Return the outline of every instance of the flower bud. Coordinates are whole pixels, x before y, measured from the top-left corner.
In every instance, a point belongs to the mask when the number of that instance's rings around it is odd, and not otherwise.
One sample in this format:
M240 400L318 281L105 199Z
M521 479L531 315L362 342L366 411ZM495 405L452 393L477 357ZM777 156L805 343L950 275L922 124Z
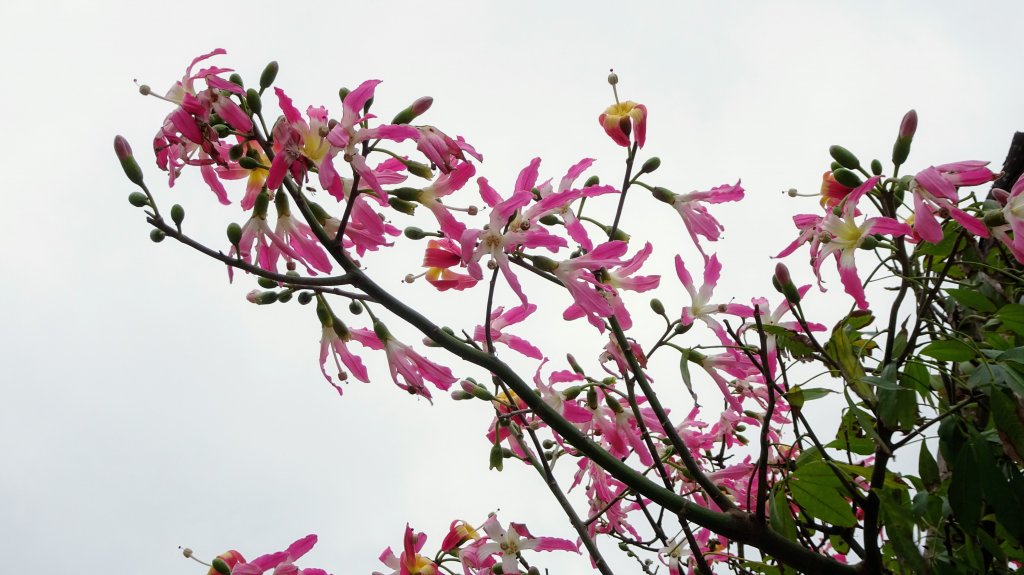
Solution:
M236 223L232 223L227 226L226 234L229 240L230 244L237 247L241 240L242 234L242 230L240 225Z
M227 124L221 123L212 126L214 130L220 138L224 138L231 134L231 128Z
M138 186L143 187L143 174L141 169L134 157L132 150L128 142L123 136L117 135L114 140L114 147L115 153L120 162L125 173L129 180Z
M834 171L839 169L843 167L837 162L833 160L830 164L830 171Z
M313 297L312 292L304 291L299 293L297 300L300 305L308 305L312 301Z
M598 398L596 388L592 386L587 390L586 395L586 402L588 407L592 410L596 410L598 407Z
M155 243L160 243L165 239L166 235L162 230L157 229L153 229L150 233L150 239Z
M489 469L497 469L499 472L503 470L503 452L500 444L496 444L491 447L489 458Z
M650 173L655 171L660 167L661 163L660 158L656 157L651 157L643 163L640 170L638 175L641 174Z
M266 66L261 74L259 82L261 92L273 84L279 71L279 66L277 61L272 61L266 65Z
M351 90L345 87L343 87L339 89L339 97L342 102L344 102L344 101L347 96L351 91Z
M1009 200L1010 194L1005 190L1001 188L993 188L991 191L991 195L993 199L997 201L1000 206L1005 206Z
M428 96L419 98L408 107L404 109L396 115L392 121L392 124L408 124L416 118L426 112L432 106L433 98Z
M539 220L541 224L548 226L556 225L560 223L557 217L552 214L547 214L549 215L542 216Z
M599 185L600 181L598 175L592 175L584 182L584 187L589 187Z
M170 215L172 220L176 226L180 229L180 228L185 216L185 212L183 207L179 204L174 204L170 211Z
M245 169L249 170L264 169L268 169L260 163L257 159L247 156L241 156L238 161L239 166Z
M800 300L799 291L793 282L790 272L783 262L779 262L776 266L773 278L773 284L779 292L783 294L787 301L791 304L797 304Z
M842 185L852 188L860 186L863 182L857 174L845 168L840 168L833 171L833 176L836 181Z
M278 282L268 278L260 277L257 280L258 285L266 289L273 289L278 287Z
M266 291L252 290L247 294L246 299L251 303L259 305L265 305L275 303L278 299L278 294L273 291Z
M915 135L918 123L918 117L916 111L912 109L906 113L901 122L898 137L903 138L912 139Z
M623 408L617 399L609 394L605 394L605 403L614 413L618 414L623 412Z
M408 160L404 160L403 163L411 174L415 175L424 179L433 179L433 173L429 166L419 162Z
M532 261L533 265L542 271L553 272L558 268L558 262L544 256L533 256Z
M652 310L657 314L663 316L665 315L665 309L663 304L658 298L654 298L650 300L650 306Z
M353 300L349 304L348 308L350 312L354 315L358 315L362 313L363 307L361 303L357 300Z
M873 159L870 164L871 172L874 176L878 176L882 175L883 167L880 161L876 159Z
M417 204L400 199L401 198L393 197L388 200L389 205L394 209L402 213L409 215L414 215Z
M140 192L133 192L128 196L128 200L131 205L135 207L144 207L149 205L149 200L148 196L144 193Z
M243 81L241 76L237 73L233 73L228 77L229 81L235 84L240 87L244 87Z
M572 354L567 354L567 361L572 369L574 373L582 375L584 372Z
M473 399L473 395L460 389L458 390L454 390L449 394L453 400L459 401L464 400Z
M571 386L565 389L562 393L563 397L568 400L574 400L579 396L582 391L582 386Z
M245 99L250 110L255 114L259 114L262 110L262 104L259 92L251 88L246 91Z
M829 152L833 159L837 162L844 168L851 170L856 170L860 168L859 159L851 152L842 146L834 145L829 147Z
M464 379L461 383L462 390L477 398L487 401L491 401L495 399L494 395L489 392L486 388Z
M875 249L878 245L878 239L871 235L865 235L861 240L859 247L861 249L867 250L871 250Z
M421 189L412 187L401 187L388 192L391 194L403 200L410 201L417 201L423 193Z

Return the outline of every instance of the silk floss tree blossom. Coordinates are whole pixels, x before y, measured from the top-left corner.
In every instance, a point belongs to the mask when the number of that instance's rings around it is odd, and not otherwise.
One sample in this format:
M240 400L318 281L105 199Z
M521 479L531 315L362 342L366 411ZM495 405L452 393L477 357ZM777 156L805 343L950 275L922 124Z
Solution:
M127 140L115 137L114 151L134 190L128 202L143 211L154 243L170 238L258 282L245 298L258 306L277 305L312 315L310 349L319 336L319 371L339 392L350 378L374 385L384 372L407 394L438 401L431 386L462 405L491 413L490 424L463 437L489 448L482 470L498 473L517 465L535 472L566 520L558 537L536 537L520 522L448 520L419 533L406 523L400 548L387 547L379 558L389 575L540 573L546 557L534 551L585 552L592 569L605 575L635 567L638 572L864 574L1012 572L1024 559L1024 443L1022 235L1024 178L1009 160L996 188L983 197L975 189L997 177L982 160L930 165L904 174L918 123L916 111L903 116L887 171L879 159L863 165L851 151L836 145L811 211L793 218L798 237L776 257L786 257L808 245L810 265L777 265L772 277L759 278L707 251L704 241L729 243L711 205L742 200L746 192L738 182L687 194L672 193L658 156L646 156L647 106L618 99L616 74L609 77L616 103L599 115L594 142L609 138L624 158L619 187L601 184L599 172L611 169L582 153L559 180L540 178L540 156L528 162L504 197L492 187L474 146L418 119L431 109L432 97L419 97L384 124L377 122L376 79L343 91L340 119L319 103L298 105L276 83L278 64L271 63L251 88L229 67L195 68L224 50L199 55L166 98L175 108L159 125L154 161L174 186L183 170L196 170L224 204L239 192L248 221L226 226L230 250L220 251L194 236L182 204L162 210ZM322 569L297 567L317 538L310 536L249 562L235 550L209 562L210 575L326 575ZM685 235L619 226L638 200L634 185L675 208ZM835 258L840 279L855 306L803 306L811 275L823 286L822 265ZM403 244L414 249L391 251L399 266L426 270L397 282L386 249ZM740 294L715 294L727 274L743 275ZM887 290L893 297L872 310L864 284ZM558 332L555 324L581 318L598 328ZM825 428L806 417L811 408L832 410ZM690 276L695 253L704 261L701 287ZM660 283L661 270L674 261L678 283ZM491 475L495 494L521 496ZM427 530L443 533L448 533L435 548L428 547ZM770 285L784 298L772 308L764 291ZM435 456L443 458L471 452L457 446ZM359 401L360 387L353 387L343 401ZM636 318L653 311L654 325ZM845 401L820 402L832 393ZM409 295L421 285L427 296Z

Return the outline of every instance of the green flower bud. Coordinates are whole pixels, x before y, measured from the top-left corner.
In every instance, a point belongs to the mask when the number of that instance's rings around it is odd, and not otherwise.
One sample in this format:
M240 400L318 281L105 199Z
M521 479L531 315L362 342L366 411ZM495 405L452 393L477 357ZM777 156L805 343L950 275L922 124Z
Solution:
M787 301L792 304L796 304L800 301L800 297L798 288L793 282L788 268L780 261L776 266L772 281L777 290L784 295Z
M458 390L454 390L449 394L453 400L459 401L464 400L473 399L473 395L466 392L460 389Z
M140 192L133 192L128 196L128 200L131 205L135 207L144 207L149 205L149 200L148 196L144 193Z
M843 167L837 162L833 160L830 164L830 170L834 172L834 171L839 169Z
M431 97L423 97L418 99L409 106L397 114L391 122L397 125L408 124L416 118L424 113L431 107L433 100Z
M595 387L589 387L586 393L586 402L588 407L592 410L596 410L598 407L598 399L597 392Z
M351 90L345 87L339 89L339 98L343 103L345 99L350 92Z
M229 81L235 84L240 87L244 87L243 81L241 76L237 73L233 73L228 77Z
M500 444L494 444L490 450L489 463L489 469L497 469L499 472L503 470L503 452Z
M605 403L614 413L618 414L623 412L623 408L619 402L616 398L606 393L605 398Z
M640 170L638 175L641 174L651 173L657 170L660 166L661 162L660 158L656 157L651 157L643 163Z
M259 305L265 305L272 304L278 301L279 295L277 292L271 291L263 291L253 290L247 294L246 299L251 303Z
M419 162L408 160L404 160L403 162L410 173L424 179L428 179L429 180L433 178L433 173L429 166Z
M557 217L552 214L549 214L544 216L539 219L540 223L547 226L551 226L559 224L560 222Z
M299 293L297 300L300 305L306 305L310 303L313 298L313 293L306 291L304 291Z
M215 130L219 137L223 138L228 136L231 132L231 128L227 125L222 123L217 123L219 124L213 125L213 129Z
M241 226L236 223L232 223L227 226L226 234L228 238L231 245L238 247L241 240L242 232Z
M415 201L419 199L422 193L422 189L411 187L401 187L389 192L394 196L406 201Z
M251 88L246 91L245 99L251 111L255 114L259 114L262 109L261 99L259 93L254 89Z
M185 216L185 212L183 207L179 204L174 204L170 211L170 215L172 220L176 226L180 229L180 228Z
M155 243L160 243L165 239L166 235L162 230L157 229L153 229L150 233L150 239Z
M883 168L882 164L879 160L875 159L870 163L871 173L875 176L879 176L883 173Z
M665 309L663 304L658 298L654 298L650 300L650 306L652 310L657 314L663 316L665 315Z
M911 144L911 138L897 138L892 151L892 161L894 165L898 166L903 164L907 159L909 155Z
M413 215L417 206L417 204L394 197L391 197L388 202L392 208L402 213L409 215Z
M859 159L851 152L842 146L834 145L829 147L829 152L833 159L837 162L844 168L851 170L857 170L860 166Z
M258 285L266 289L273 289L278 287L278 282L268 278L260 277L257 280Z
M238 159L239 166L243 168L248 170L263 169L269 169L256 159L248 156L243 156Z
M285 290L278 295L278 302L285 303L291 300L294 292L291 290Z
M983 216L983 222L988 226L993 228L1007 224L1004 213L1001 209L996 209L994 210L986 211Z
M411 226L404 229L404 234L406 238L413 240L419 240L425 238L427 234L420 228Z
M228 154L230 159L237 162L244 154L244 148L241 144L237 144L230 147Z
M350 312L354 315L358 315L362 313L363 307L361 303L356 300L352 300L349 304L348 308Z
M860 249L868 250L872 250L877 247L879 242L873 235L867 235L863 237L859 246Z
M833 176L838 183L851 188L855 188L861 185L863 182L857 174L845 168L840 168L833 171Z
M544 256L533 256L532 261L534 266L543 271L552 272L558 268L558 262Z
M266 66L261 74L259 82L261 92L273 84L279 71L279 66L276 61L272 61L266 65Z
M599 185L600 181L598 176L592 175L584 182L584 187L589 187Z
M565 389L562 393L563 397L568 400L574 400L579 396L582 391L582 386L571 386Z

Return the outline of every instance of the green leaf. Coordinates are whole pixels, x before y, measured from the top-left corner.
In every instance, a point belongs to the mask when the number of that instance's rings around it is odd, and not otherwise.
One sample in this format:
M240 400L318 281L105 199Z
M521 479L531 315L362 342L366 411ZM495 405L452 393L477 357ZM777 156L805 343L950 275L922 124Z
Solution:
M948 493L950 505L955 516L962 529L971 536L977 531L981 516L982 498L978 468L973 449L967 444L961 448L955 459Z
M1008 304L999 309L995 316L1003 323L1004 327L1010 330L1019 336L1024 336L1024 305L1016 304Z
M780 488L783 484L777 484L773 489L773 494L769 502L770 524L773 530L791 540L796 540L797 536L797 528L784 490Z
M994 303L979 291L972 289L953 289L947 290L948 294L961 305L984 313L994 313L997 309Z
M931 379L927 367L923 364L912 361L908 361L905 366L900 381L902 387L915 389L920 395L925 396L932 391Z
M929 492L934 492L939 486L941 481L938 467L936 461L928 449L926 444L922 442L920 445L919 460L919 468L918 472L921 478Z
M977 465L976 473L980 476L981 480L980 486L983 493L983 498L993 509L998 520L1003 524L1004 528L1016 538L1020 539L1024 531L1024 512L1022 508L1021 494L1013 492L1006 477L998 466L992 452L992 447L989 442L980 436L976 436L971 446L974 453L974 459Z
M990 406L993 420L998 431L1005 450L1012 449L1016 455L1015 460L1024 462L1024 423L1021 419L1021 415L1016 400L1001 391L995 390L990 397Z
M888 540L898 555L901 565L909 567L909 573L930 573L928 566L925 561L915 543L913 531L915 521L911 510L905 498L906 493L881 492L878 498L882 514L882 519L888 535Z
M849 503L839 491L842 484L825 462L814 462L799 468L789 477L789 486L795 502L812 516L833 525L844 527L853 527L857 522Z
M809 338L804 335L777 325L764 325L764 330L767 334L775 336L778 348L786 352L792 357L796 359L811 359L814 354L814 348Z
M974 358L976 354L973 348L960 340L952 339L934 341L925 346L920 353L933 358L939 361L968 361Z

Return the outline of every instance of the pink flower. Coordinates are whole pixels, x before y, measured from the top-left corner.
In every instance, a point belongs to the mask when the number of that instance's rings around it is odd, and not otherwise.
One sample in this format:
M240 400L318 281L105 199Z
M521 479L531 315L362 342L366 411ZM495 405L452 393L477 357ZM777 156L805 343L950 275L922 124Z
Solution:
M1003 202L1002 215L1007 223L996 227L992 230L993 235L1003 243L1020 263L1024 263L1024 176L1021 176L1014 184L1008 193L1002 190L997 190L998 195L993 194ZM1012 240L1006 231L1013 231Z
M655 194L658 199L672 205L680 215L687 230L695 245L702 255L707 258L697 237L702 236L711 241L718 241L724 228L708 211L704 203L715 204L741 200L744 196L744 190L738 181L736 185L722 185L707 191L698 191L685 194L673 194L665 190L658 190Z
M299 569L293 563L310 551L317 541L317 536L311 534L294 542L284 551L263 555L248 563L241 563L234 566L231 571L232 575L259 575L274 568L274 575L311 575L324 572L318 569Z
M429 269L425 272L426 280L440 291L445 291L449 289L459 291L475 286L478 280L468 275L453 271L449 268L457 266L461 263L461 250L459 245L449 238L441 238L428 241L422 264Z
M520 573L517 554L524 550L547 551L561 550L579 553L577 544L567 540L553 537L534 537L523 524L511 523L506 531L498 522L492 513L482 527L490 540L474 550L477 558L500 554L503 573L507 575L515 575Z
M275 232L271 230L266 220L269 201L269 194L263 193L258 197L250 219L242 228L241 238L238 245L231 248L230 255L237 255L244 261L249 262L253 261L252 253L255 246L255 264L264 269L271 271L277 271L277 260L282 255L305 264L304 259L297 253L293 249L285 239ZM229 278L233 277L233 267L228 267Z
M531 358L542 359L543 355L538 349L527 341L517 336L501 331L510 326L522 322L538 308L533 304L526 304L512 308L505 312L503 307L499 307L492 311L491 316L490 329L491 341L495 343L502 343L511 349ZM485 326L477 326L474 331L473 340L480 342L486 342Z
M383 345L387 358L392 379L396 385L413 395L419 395L431 401L432 397L423 380L429 381L442 391L447 391L451 385L456 379L448 368L434 363L418 353L409 346L395 339L381 322L374 321L374 330Z
M620 321L624 319L629 323L628 314L620 316L616 313L617 309L625 310L613 288L599 279L593 271L603 268L608 269L624 263L619 257L625 254L628 245L623 241L617 240L598 245L593 251L573 259L560 261L551 272L557 277L573 298L574 302L563 314L563 318L568 320L586 316L589 322L604 333L604 318L616 314Z
M968 161L927 168L917 174L911 184L911 191L914 196L914 230L920 238L931 243L938 243L943 237L942 230L934 214L939 211L946 213L966 229L979 237L989 237L988 230L984 223L956 207L958 201L957 186L978 184L990 181L995 177L985 166L987 162Z
M460 162L466 162L464 151L468 153L479 161L482 161L482 157L460 137L454 140L433 126L425 125L415 127L419 134L417 138L417 149L433 164L443 173L448 173Z
M644 146L646 135L647 109L644 105L629 101L625 101L609 106L598 118L599 122L609 136L620 146L629 147L631 140L631 133L639 149Z
M464 161L441 175L430 185L424 188L415 196L415 200L429 208L438 221L441 231L449 238L460 239L467 226L454 218L448 207L441 203L440 198L447 196L461 189L476 172L474 165Z
M563 223L569 236L587 251L592 251L593 245L588 234L571 206L571 200L552 212L562 218ZM560 181L557 189L553 191L550 181L537 187L542 199L557 194L562 194L573 189L573 184L580 175L593 164L594 160L589 158L585 158L571 167ZM580 191L579 198L586 198L618 192L616 188L606 185L596 185L583 188Z
M396 557L390 546L380 555L379 560L394 571L387 575L435 575L437 571L437 565L427 558L419 554L425 543L427 536L423 533L415 533L411 527L407 524L403 541L403 549L400 557ZM372 575L385 575L379 571Z
M692 325L694 321L698 319L705 323L718 337L725 345L733 345L723 326L712 316L716 314L728 314L741 318L752 317L753 309L740 304L717 304L711 303L712 294L720 277L721 266L714 253L705 263L703 283L698 291L681 257L677 255L675 261L677 276L690 296L692 304L683 308L680 321L683 326Z
M912 233L909 226L887 217L878 217L868 218L859 224L855 221L856 205L860 198L868 191L873 188L880 178L876 176L868 180L850 193L843 206L840 216L831 211L821 223L822 234L827 234L828 241L823 241L817 245L818 251L813 257L815 271L820 281L820 266L829 255L836 255L840 277L847 293L851 295L860 309L867 309L868 305L855 264L855 253L869 235L880 234L899 236Z
M317 312L322 324L322 333L319 358L322 373L327 380L338 391L339 395L343 392L342 388L334 382L326 370L327 355L332 355L336 368L339 381L345 381L348 377L345 368L357 379L365 383L369 383L369 377L366 369L360 358L352 353L348 348L348 343L354 340L366 347L378 350L383 347L380 341L372 331L363 329L351 330L324 305L318 305Z
M848 187L836 181L833 175L832 171L827 171L823 174L820 192L821 196L820 202L822 207L826 209L831 209L840 204L853 188Z
M326 108L310 106L307 110L308 123L294 106L291 99L279 88L274 89L284 115L278 121L273 128L273 145L275 156L269 170L269 174L266 182L269 189L274 190L281 186L286 174L290 172L295 181L300 185L306 180L307 165L320 166L331 150L331 146L324 136L328 121Z

